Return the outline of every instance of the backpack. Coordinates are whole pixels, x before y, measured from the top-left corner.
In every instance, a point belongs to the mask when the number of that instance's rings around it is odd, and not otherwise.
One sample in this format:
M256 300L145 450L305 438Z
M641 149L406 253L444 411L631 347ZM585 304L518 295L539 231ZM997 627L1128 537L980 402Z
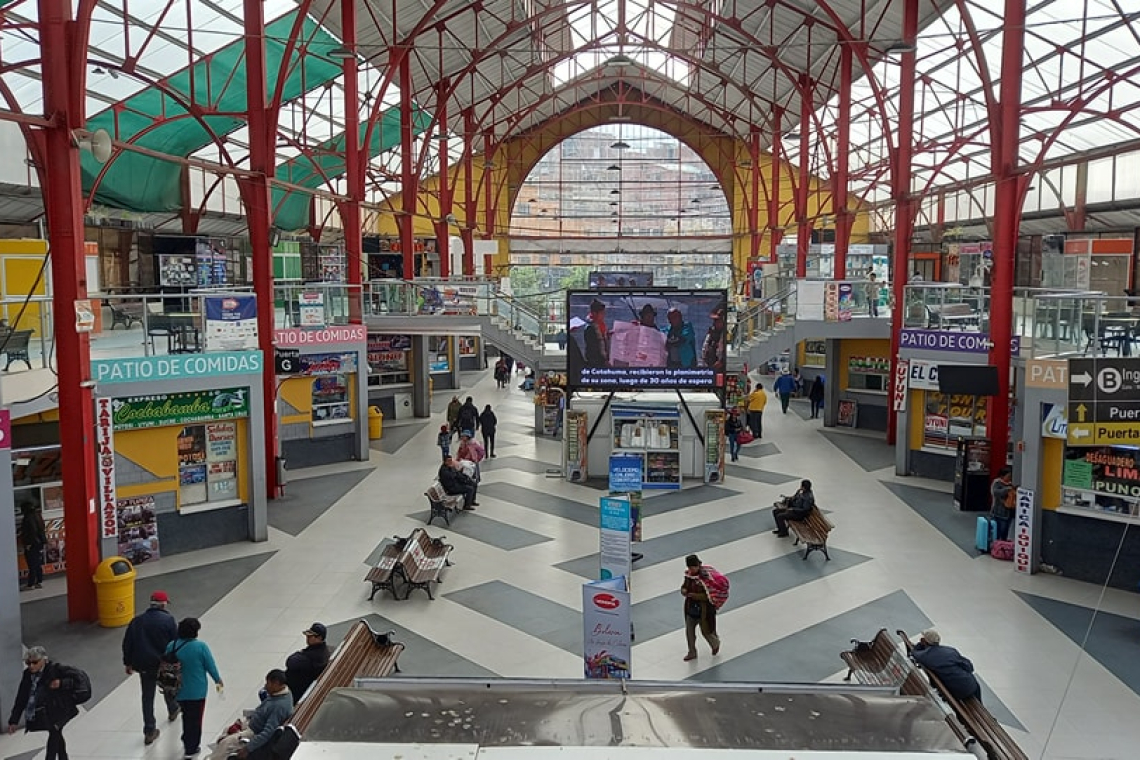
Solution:
M702 570L707 572L707 578L702 579L705 589L710 601L717 610L723 607L729 597L729 579L711 566L707 565L703 565Z
M160 657L156 679L157 684L164 695L176 696L182 686L182 665L176 654L187 642L184 641L168 652L164 652Z
M78 667L72 666L63 666L63 676L72 680L71 698L75 705L80 705L86 703L92 698L92 688L90 679L87 673Z
M993 541L991 545L990 552L992 558L1005 561L1012 561L1014 557L1014 547L1013 542L1007 541Z

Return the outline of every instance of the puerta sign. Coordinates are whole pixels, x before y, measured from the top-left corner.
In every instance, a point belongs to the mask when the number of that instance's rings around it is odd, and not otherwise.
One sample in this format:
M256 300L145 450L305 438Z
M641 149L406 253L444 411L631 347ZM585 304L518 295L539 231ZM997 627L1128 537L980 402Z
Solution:
M1114 358L1080 359L1070 360L1068 378L1068 440L1071 445L1092 445L1140 443L1140 358L1118 357Z

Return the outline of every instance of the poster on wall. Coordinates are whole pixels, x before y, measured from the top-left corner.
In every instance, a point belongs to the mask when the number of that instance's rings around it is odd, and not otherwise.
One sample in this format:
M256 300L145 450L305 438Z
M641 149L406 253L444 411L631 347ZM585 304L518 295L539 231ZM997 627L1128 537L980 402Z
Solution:
M934 391L926 391L925 398L923 447L945 450L949 452L956 451L958 437L985 435L988 406L985 399L963 394L945 394ZM914 372L912 359L912 379Z
M357 373L357 352L346 352L344 353L312 354L301 354L296 363L297 370L295 374L307 376L316 376Z
M611 579L583 583L583 644L584 676L588 679L623 679L631 677L631 649L632 639L630 597L625 576Z
M196 259L192 256L158 255L160 285L164 287L182 287L191 288L198 286L198 272Z
M160 557L158 533L154 497L150 495L118 499L117 505L118 525L119 534L117 554L126 558L135 566Z
M857 417L858 405L855 400L845 399L838 402L836 425L840 427L846 427L855 428L857 425Z
M205 338L207 351L237 351L256 350L258 346L258 335L256 305L256 298L250 295L205 296Z
M233 422L218 422L205 425L206 437L206 462L221 462L237 459L237 425Z
M724 431L726 416L724 410L705 410L705 445L704 482L709 483L723 482L725 475L725 457L726 441Z
M367 360L373 374L396 373L404 373L408 371L408 357L411 346L411 337L407 335L396 335L369 333L367 337Z
M298 296L298 314L299 326L303 328L323 328L326 323L325 314L324 293L320 291L302 291Z

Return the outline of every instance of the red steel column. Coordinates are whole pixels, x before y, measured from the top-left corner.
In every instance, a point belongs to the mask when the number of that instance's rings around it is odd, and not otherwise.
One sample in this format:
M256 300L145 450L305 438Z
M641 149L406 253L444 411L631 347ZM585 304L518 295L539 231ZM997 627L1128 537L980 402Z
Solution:
M273 358L274 344L274 326L272 256L270 248L271 202L269 179L274 174L274 152L276 125L270 114L277 112L267 102L267 67L264 34L265 25L263 5L259 0L243 0L249 152L249 168L257 174L239 180L245 208L253 268L253 284L258 303L259 346L264 355L263 386L264 403L263 418L266 452L266 487L269 498L276 498L279 492L275 457L279 454L277 432L276 381Z
M837 129L836 166L833 173L832 206L836 227L834 271L834 279L841 280L846 279L846 259L850 242L851 220L847 211L851 116L852 101L851 94L853 70L852 64L853 52L851 47L852 43L848 43L841 46L839 95Z
M412 108L410 58L402 48L399 52L398 72L400 95L399 112L400 120L401 170L401 210L397 217L400 245L402 256L402 269L404 280L410 280L415 276L414 263L414 219L418 189L415 179L415 159L412 148L413 116Z
M339 203L343 227L347 268L347 281L350 286L359 286L363 280L363 271L366 266L362 246L361 204L364 197L365 160L362 156L360 140L358 61L355 55L349 55L342 60L344 98L346 199ZM355 0L341 0L342 41L346 48L355 53L356 45L356 23ZM359 289L351 288L349 322L358 323L362 321L362 312Z
M437 86L437 93L441 96L437 106L439 171L438 175L439 209L439 217L435 222L436 246L440 260L440 275L445 278L450 276L449 225L446 219L452 212L452 186L449 163L447 132L448 121L447 114L447 98L446 93L450 90L446 79Z
M495 228L495 188L491 185L494 177L494 170L490 168L493 162L492 155L494 146L491 133L484 133L484 148L483 153L484 159L482 179L484 194L484 214L485 218L483 240L489 240L493 239Z
M472 111L468 109L464 114L464 124L465 150L463 158L464 164L464 201L465 225L462 234L464 248L463 255L463 274L469 276L475 274L474 253L474 237L473 232L476 221L477 209L474 193L474 180L473 176L474 160L475 125Z
M749 235L748 256L749 262L757 262L760 254L761 234L759 223L761 201L760 196L760 144L761 138L759 130L755 130L751 133L748 146L750 166L750 198L745 205L748 211L747 227ZM736 201L732 198L728 198L728 202L733 205Z
M800 95L801 105L799 132L799 173L796 200L797 234L796 279L806 277L807 260L810 243L812 224L808 214L807 206L809 194L809 131L811 127L812 97L813 88L810 78L805 75L801 79Z
M897 371L901 333L905 308L905 289L909 267L908 261L912 235L913 215L910 193L913 143L916 72L916 51L903 52L900 63L900 91L898 120L896 132L897 146L892 161L892 195L895 201L895 232L892 288L894 303L891 313L891 353L892 379ZM918 0L904 0L902 42L914 46L918 31ZM891 444L896 442L897 413L892 403L888 408L887 442Z
M773 113L773 139L770 170L770 176L768 202L768 224L770 236L770 263L778 263L778 246L783 234L783 226L779 219L780 201L780 193L783 180L782 159L782 109L776 108ZM757 172L760 167L756 166Z
M72 77L71 61L86 59L87 40L72 40L71 3L66 0L38 0L41 48L52 53L43 55L42 78L45 116L54 122L41 132L42 154L45 158L43 192L51 254L54 335L57 342L59 413L68 423L60 426L64 512L67 535L67 608L69 621L89 621L97 618L97 606L92 576L99 559L93 404L91 388L80 387L89 377L90 355L89 334L76 332L73 302L87 297L84 245L83 204L78 152L70 132L85 125L82 109L85 65L74 68L81 75Z
M990 400L987 429L991 444L991 472L995 473L1006 464L1006 454L1009 441L1009 404L1014 271L1023 197L1026 179L1017 174L1022 82L1022 63L1026 14L1025 0L1005 0L1000 87L1000 128L994 128L993 174L996 179L994 218L994 254L990 298L990 364L999 368L998 394Z

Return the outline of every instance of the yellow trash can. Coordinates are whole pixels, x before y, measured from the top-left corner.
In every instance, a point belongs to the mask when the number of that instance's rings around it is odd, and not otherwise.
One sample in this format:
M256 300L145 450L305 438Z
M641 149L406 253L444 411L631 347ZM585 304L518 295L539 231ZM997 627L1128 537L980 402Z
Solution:
M135 614L135 583L137 572L129 560L120 556L113 556L104 560L97 566L93 580L96 585L96 589L99 623L103 627L120 627L129 624Z
M383 413L379 407L375 406L369 406L369 434L370 440L378 440L382 438Z

